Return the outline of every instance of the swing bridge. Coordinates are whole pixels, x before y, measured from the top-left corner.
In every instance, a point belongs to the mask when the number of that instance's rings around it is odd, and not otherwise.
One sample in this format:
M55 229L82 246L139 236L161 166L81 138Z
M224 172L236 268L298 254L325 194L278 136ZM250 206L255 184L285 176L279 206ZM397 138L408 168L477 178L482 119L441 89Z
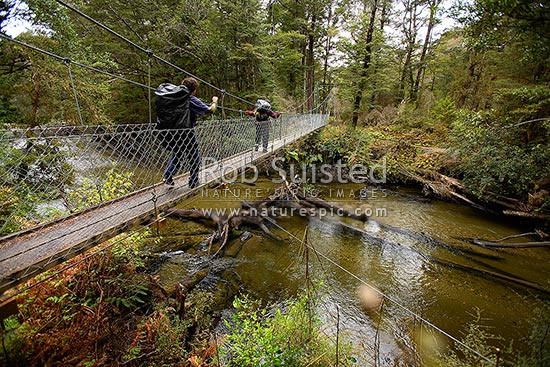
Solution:
M181 175L174 177L174 186L170 187L162 183L162 175L171 153L163 147L164 131L155 129L153 124L151 70L152 62L162 63L188 76L192 76L221 95L220 111L223 119L202 119L194 129L201 161L199 189L238 171L326 125L327 119L324 109L329 96L315 108L298 114L303 105L269 122L269 146L267 151L255 149L256 127L251 117L243 118L243 111L224 106L224 99L233 98L233 104L255 106L251 102L209 83L140 46L69 5L58 1L62 5L67 7L142 52L147 57L148 71L146 84L78 62L0 33L0 38L49 57L66 65L78 115L78 125L37 127L26 129L0 129L0 167L4 173L0 180L0 234L0 299L11 289L45 271L138 224L156 220L161 212L176 205L198 190L188 186L189 162L183 153ZM72 72L74 66L145 89L148 95L149 122L140 124L88 126L84 121ZM183 133L176 136L183 140L175 143L185 152L197 146L189 139L193 134ZM314 102L319 96L311 94L303 104ZM237 118L225 118L230 113Z
M25 228L0 238L0 293L5 291L67 260L137 224L153 220L163 211L177 204L197 190L222 178L234 176L236 172L324 126L328 116L320 114L302 114L282 117L270 122L269 146L266 152L254 149L255 125L251 119L207 120L194 127L201 158L200 187L191 189L188 184L188 169L174 179L174 188L162 183L162 175L171 153L163 147L162 130L156 130L152 124L104 126L65 126L3 131L0 135L0 144L8 156L3 159L9 174L1 178L0 186L8 200L2 204L2 214L10 212L0 224L2 233L9 232L10 228ZM182 141L178 145L185 147L190 142ZM181 164L185 165L189 162L184 157ZM10 211L17 206L23 209Z

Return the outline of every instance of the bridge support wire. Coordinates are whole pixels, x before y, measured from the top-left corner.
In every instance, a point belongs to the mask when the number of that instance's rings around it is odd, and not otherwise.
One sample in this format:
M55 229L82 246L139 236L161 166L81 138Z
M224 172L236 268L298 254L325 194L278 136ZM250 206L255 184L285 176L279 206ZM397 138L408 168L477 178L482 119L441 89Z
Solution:
M71 68L71 62L70 58L65 58L64 60L68 67L68 72L70 80L70 82L74 97L77 111L79 117L80 125L84 125L80 106L77 91L75 86Z

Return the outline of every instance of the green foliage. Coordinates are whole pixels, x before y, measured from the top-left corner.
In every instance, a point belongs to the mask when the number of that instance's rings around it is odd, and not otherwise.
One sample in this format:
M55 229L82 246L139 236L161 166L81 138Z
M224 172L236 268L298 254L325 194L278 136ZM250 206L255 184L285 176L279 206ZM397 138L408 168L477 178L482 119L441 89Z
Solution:
M518 140L525 141L530 144L547 144L550 140L550 130L548 127L548 119L550 115L550 86L534 85L517 88L510 88L499 90L496 99L496 113L501 121L499 125L507 124L505 129L513 129L509 132L515 135Z
M95 180L84 178L80 184L78 190L72 191L67 195L67 201L68 205L71 209L76 211L91 207L96 205L122 196L130 192L133 185L131 178L133 173L124 172L120 172L116 164L114 162L111 168L105 174L100 176Z
M138 268L145 266L143 258L144 253L141 249L146 240L151 234L151 229L143 229L129 235L125 234L120 235L109 240L115 244L111 247L111 252L116 260L115 264L120 264L129 263Z
M353 130L343 126L334 126L329 125L323 129L319 137L316 149L322 154L323 162L334 163L339 160L351 166L355 164L360 164L369 165L374 159L380 157L373 157L372 149L372 145L376 138L381 136L380 134L366 129L359 129Z
M498 121L499 116L493 113L477 113L462 111L453 126L451 133L452 145L460 156L460 167L466 183L473 188L480 196L490 191L498 193L524 197L535 190L538 184L544 184L550 177L550 168L546 163L550 158L550 145L546 143L523 141L518 139L517 130L511 127L502 126Z
M18 112L17 106L13 104L5 97L0 96L0 128L8 124L12 124L16 122L20 119ZM0 80L1 85L2 84Z
M285 161L291 163L296 163L300 165L304 165L307 166L312 164L323 163L323 156L320 154L312 154L308 152L303 151L291 150L287 150L285 153Z
M395 122L397 126L403 130L403 131L415 129L421 129L426 127L428 121L427 117L429 109L425 108L421 110L418 109L415 103L402 103L399 108L400 112Z
M144 366L151 366L168 367L178 365L187 358L188 348L186 344L188 333L187 329L191 325L187 320L183 320L175 314L166 312L167 305L163 303L157 305L157 310L144 321L144 329L153 334L154 346L155 353L151 353L146 357L141 356L139 365Z
M64 187L72 182L74 178L74 170L68 162L68 157L61 147L52 142L32 140L28 140L24 146L17 148L9 146L4 142L0 142L4 149L0 155L0 170L3 172L4 182L20 189L23 187L33 188L33 192L48 198L55 197L59 197Z
M475 365L478 366L493 366L496 359L496 350L492 345L503 342L503 338L493 335L490 331L490 327L484 324L485 322L482 317L480 309L475 309L476 313L473 321L469 323L462 342L470 348L467 348L461 345L457 345L456 351L452 351L447 355L442 357L438 365L448 367L467 367ZM472 350L476 351L489 360L481 359L478 354L473 352ZM511 348L506 348L505 353L510 351ZM501 361L503 366L507 365Z
M527 74L532 81L541 82L548 81L550 76L549 71L550 48L549 44L550 34L548 23L550 12L548 4L535 1L503 0L478 0L471 2L457 3L457 11L459 15L459 20L464 24L469 36L470 45L479 50L497 49L501 55L511 49L518 55L515 69L520 78Z
M65 190L74 180L74 170L68 162L68 157L61 147L52 142L28 140L24 146L14 147L11 139L4 139L0 138L0 172L3 186L0 186L0 199L3 203L0 212L0 217L3 223L0 229L0 233L12 233L25 227L37 219L53 213L38 213L36 209L39 203L62 197Z
M146 238L150 237L150 229L146 228L131 234L122 234L113 238L109 242L113 243L110 252L112 259L106 266L106 270L111 274L110 278L105 280L106 284L116 291L107 296L105 300L120 308L134 309L144 303L149 293L147 284L144 284L142 279L128 272L129 268L135 271L136 269L141 268L145 265L141 248Z
M117 277L105 280L106 284L116 287L119 291L104 300L113 304L119 308L124 307L128 309L133 309L145 303L145 298L148 294L148 290L147 286L139 283L134 279L128 277L120 273Z
M529 118L546 117L550 114L550 87L546 85L530 85L517 88L510 88L502 89L497 92L497 100L498 106L503 114L506 113L510 114L512 118L520 118L525 119Z
M237 310L232 323L226 321L226 325L230 331L220 352L223 358L227 360L226 366L326 366L334 364L334 347L327 337L323 336L319 330L320 322L317 318L308 318L310 304L307 297L303 295L296 300L288 303L282 308L276 308L270 312L266 309L259 308L257 304L245 296L235 298L233 305ZM351 366L351 360L346 357L346 351L341 351L339 365L344 366Z
M24 225L26 216L30 213L32 213L32 209L31 205L22 199L22 197L16 194L13 188L2 186L0 189L0 199L3 203L0 212L0 219L2 223L0 230L0 234L7 234L15 232L21 229Z
M536 301L535 312L529 321L530 327L530 332L525 341L529 349L525 352L520 352L515 356L513 352L512 343L508 346L504 345L504 339L491 333L490 328L482 317L481 311L476 308L474 318L468 324L462 340L469 348L459 345L452 351L436 360L433 365L449 367L493 366L496 359L496 347L500 348L500 366L521 367L547 366L550 361L550 304L546 301ZM491 361L481 360L478 354L474 353L473 349Z
M547 302L541 302L535 306L534 316L529 320L530 326L530 332L526 339L527 344L531 347L531 350L526 353L520 353L518 356L516 366L519 367L544 366L550 365L550 302L546 301Z
M430 113L431 118L433 121L434 125L439 125L445 127L450 127L451 123L456 119L458 111L457 110L455 104L450 97L447 96L443 98L436 101L432 107Z
M2 332L2 337L3 347L6 352L14 358L19 359L25 359L28 352L24 349L25 345L25 339L21 332L22 329L20 320L19 319L19 315L15 314L3 319ZM0 363L3 362L2 355L0 353Z
M186 320L195 325L201 330L209 329L211 325L211 320L210 316L214 310L215 306L215 300L212 292L203 290L196 290L188 294L187 301L191 306L186 310Z

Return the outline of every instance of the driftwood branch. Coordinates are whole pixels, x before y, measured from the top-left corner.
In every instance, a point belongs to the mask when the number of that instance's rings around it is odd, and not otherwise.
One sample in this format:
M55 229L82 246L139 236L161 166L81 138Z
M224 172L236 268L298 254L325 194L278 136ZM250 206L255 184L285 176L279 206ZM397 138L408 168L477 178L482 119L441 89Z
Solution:
M284 182L273 194L266 198L252 203L245 200L241 200L241 208L229 217L219 214L214 211L207 211L199 209L171 209L166 212L167 216L185 220L202 221L213 224L218 228L209 239L209 252L214 241L219 241L220 245L214 256L221 253L229 240L233 229L239 229L243 226L258 228L266 235L278 241L283 239L269 229L269 225L277 225L276 217L280 208L288 208L293 209L295 214L310 217L317 216L320 209L328 210L332 213L353 218L364 221L369 218L365 215L357 215L341 207L327 202L323 199L300 194L303 189L296 183Z
M508 236L495 240L488 240L476 238L465 238L462 240L479 246L491 248L521 248L544 247L550 247L550 241L546 241L550 238L547 234L537 229L537 231ZM542 241L532 241L509 243L511 242L503 242L507 240L529 236L536 236L537 234Z
M527 232L529 233L524 233L515 235L511 235L492 241L496 243L505 241L506 240L513 238L518 238L527 236L531 236L539 234L538 232Z
M487 276L498 279L507 281L531 289L533 289L545 294L550 294L550 290L538 284L516 277L511 276L504 274L484 269L476 268L441 259L433 258L433 261L442 265L465 271L471 273L480 275Z

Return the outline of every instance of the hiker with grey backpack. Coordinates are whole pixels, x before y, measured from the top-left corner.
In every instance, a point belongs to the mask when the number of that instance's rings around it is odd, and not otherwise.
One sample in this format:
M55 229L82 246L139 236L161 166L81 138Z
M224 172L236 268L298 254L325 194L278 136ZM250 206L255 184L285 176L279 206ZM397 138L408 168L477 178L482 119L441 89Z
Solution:
M255 105L255 110L244 111L248 115L256 117L254 121L256 127L255 150L258 151L261 143L263 148L263 152L267 152L269 140L270 123L269 121L270 117L274 118L278 118L281 113L273 111L271 106L269 102L262 99L258 99Z

